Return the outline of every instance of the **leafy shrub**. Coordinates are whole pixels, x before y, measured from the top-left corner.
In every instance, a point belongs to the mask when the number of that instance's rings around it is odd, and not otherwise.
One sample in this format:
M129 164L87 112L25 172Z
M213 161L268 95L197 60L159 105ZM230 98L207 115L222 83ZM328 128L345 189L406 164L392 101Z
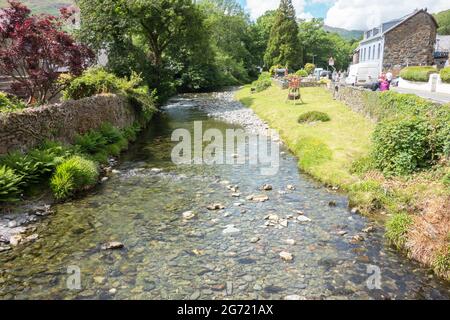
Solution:
M307 63L304 68L308 75L309 75L313 73L316 67L315 65L311 63Z
M73 79L68 87L63 92L64 99L73 99L77 100L83 98L103 93L117 93L124 92L136 85L136 78L134 78L129 82L125 79L120 78L102 68L90 68L83 73L82 76Z
M55 197L60 200L65 199L73 195L75 192L80 190L87 186L93 185L97 182L98 176L98 170L96 165L93 161L77 156L72 156L57 166L55 174L51 177L50 185Z
M298 76L303 77L307 77L309 75L307 71L303 69L298 70L295 74Z
M0 203L13 202L18 201L20 197L20 192L21 178L19 175L15 174L14 170L13 170L3 165L0 168Z
M375 129L373 136L374 145L373 154L374 161L377 168L386 174L391 175L404 175L413 173L416 169L426 167L431 160L430 147L428 138L430 131L427 122L421 118L414 117L380 122Z
M92 130L82 135L77 135L75 138L75 145L79 147L79 152L89 154L94 154L106 148L107 142L106 138L98 131Z
M1 157L0 164L4 165L14 170L15 173L20 177L22 182L27 186L39 182L42 176L41 169L46 166L42 163L35 161L31 156L18 151L15 151Z
M389 219L386 225L386 236L389 242L397 248L402 249L406 242L408 229L412 225L413 221L410 215L406 213L396 213Z
M324 113L325 112L314 111L310 111L305 113L304 113L299 116L298 121L299 123L318 122L318 121L323 122L327 122L331 120L331 119L328 114Z
M256 92L260 92L265 90L271 86L272 84L271 76L270 73L266 72L262 72L264 73L261 73L258 79L252 83L252 88L254 88Z
M448 244L447 247L437 254L432 264L435 271L438 274L450 277L450 244Z
M400 75L400 77L404 79L409 81L428 82L431 74L436 73L438 72L436 68L428 66L410 66L412 67L407 67L401 70Z
M443 68L440 72L440 76L443 82L446 83L450 83L450 67L445 67L447 68Z
M0 93L0 112L9 112L16 111L21 109L26 108L26 107L25 103L18 99L13 97L8 97L7 93L1 92Z
M91 68L84 72L83 75L71 81L70 85L64 90L63 95L65 99L79 99L103 93L110 93L122 95L128 98L129 102L136 108L137 108L145 122L149 121L156 110L155 103L155 92L150 92L149 88L145 86L140 86L142 80L140 76L135 73L132 74L129 80L125 78L120 78L108 72L102 68Z
M438 108L435 104L414 94L403 94L397 93L393 91L387 91L375 95L380 99L373 102L378 105L379 111L378 109L379 118L380 120L385 119L394 118L400 115L420 115L427 112L428 110L432 110Z
M131 141L135 141L137 138L137 133L141 131L141 128L138 123L137 125L136 123L131 126L123 129L122 132L123 135L126 140Z

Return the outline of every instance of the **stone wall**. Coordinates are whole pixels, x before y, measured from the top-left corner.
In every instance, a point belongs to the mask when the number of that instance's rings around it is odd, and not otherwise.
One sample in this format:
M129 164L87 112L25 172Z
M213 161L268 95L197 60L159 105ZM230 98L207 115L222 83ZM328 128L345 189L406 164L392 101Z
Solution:
M385 45L383 65L384 70L395 70L408 65L433 65L434 59L434 47L437 31L436 25L431 15L424 11L422 11L404 22L385 35Z
M137 118L137 113L133 107L129 105L125 98L110 94L111 95L99 95L78 100L73 100L55 104L34 108L28 108L16 113L8 113L0 114L0 155L15 150L20 150L25 151L34 147L46 139L56 140L67 143L72 143L77 134L82 134L90 130L99 128L103 123L108 122L119 128L123 128L132 125Z
M342 86L338 86L338 91L335 90L336 86L331 86L330 90L332 92L334 99L344 102L346 105L354 111L364 115L365 116L375 122L379 120L378 119L374 110L374 105L377 103L379 92L374 92L370 90L361 87L347 86Z

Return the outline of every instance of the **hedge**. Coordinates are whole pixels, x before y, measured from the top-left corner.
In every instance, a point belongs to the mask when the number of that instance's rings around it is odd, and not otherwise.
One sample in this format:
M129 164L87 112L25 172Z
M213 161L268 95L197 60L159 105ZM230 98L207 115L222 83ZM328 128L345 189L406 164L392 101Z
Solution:
M440 76L443 82L446 83L450 83L450 67L445 67L447 68L443 68L440 72Z
M410 67L407 67L401 70L400 75L400 77L404 79L404 80L422 82L428 82L429 80L430 75L433 74L438 73L437 69L433 67L427 66L414 66Z

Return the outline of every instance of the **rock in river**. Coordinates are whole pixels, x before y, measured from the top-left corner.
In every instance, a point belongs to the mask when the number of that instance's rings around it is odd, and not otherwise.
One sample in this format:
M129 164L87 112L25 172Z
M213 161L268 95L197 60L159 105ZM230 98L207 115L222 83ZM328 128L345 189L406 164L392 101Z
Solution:
M281 258L285 261L292 261L293 259L293 255L291 253L284 251L279 254Z
M308 222L312 221L311 219L303 215L299 216L298 215L297 220L300 222Z
M184 219L189 220L194 218L195 217L195 213L192 211L185 211L187 212L183 212L182 215Z
M238 229L234 227L236 226L232 225L227 225L225 229L221 232L224 234L233 234L238 233L241 231Z
M267 191L271 191L273 189L272 185L269 184L265 184L262 186L262 190Z
M221 210L225 208L225 206L224 206L220 203L217 203L207 206L207 209L210 210Z
M109 242L102 245L101 248L103 250L109 250L122 249L124 246L124 244L120 242L116 241L111 241L113 242Z

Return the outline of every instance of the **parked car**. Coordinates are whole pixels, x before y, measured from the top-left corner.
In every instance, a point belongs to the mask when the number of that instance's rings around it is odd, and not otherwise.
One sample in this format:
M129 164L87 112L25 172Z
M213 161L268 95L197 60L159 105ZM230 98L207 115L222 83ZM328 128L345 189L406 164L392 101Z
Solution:
M321 76L321 72L325 71L324 70L323 68L317 68L315 69L313 74L317 81L318 80L319 80Z

